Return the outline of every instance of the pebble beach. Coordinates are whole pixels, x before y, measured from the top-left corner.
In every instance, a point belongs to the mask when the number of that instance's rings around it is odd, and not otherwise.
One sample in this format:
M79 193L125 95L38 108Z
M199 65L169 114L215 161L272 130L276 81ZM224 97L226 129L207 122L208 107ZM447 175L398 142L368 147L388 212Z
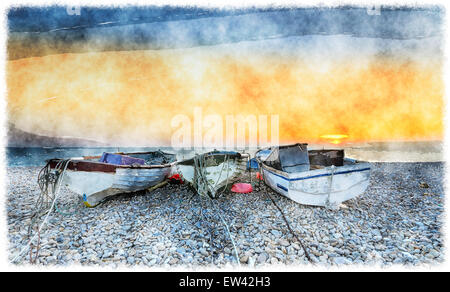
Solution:
M69 266L73 264L114 267L135 266L159 268L234 267L239 266L253 268L280 265L294 266L311 264L305 254L304 246L312 262L323 266L366 265L390 266L395 265L419 266L428 264L435 265L445 262L442 229L444 218L444 162L428 162L424 163L372 163L371 182L365 193L358 198L347 201L337 210L300 205L274 192L253 177L254 191L249 194L224 193L219 199L211 200L197 196L187 185L166 185L150 192L118 195L93 208L85 208L76 194L63 187L57 202L60 209L51 213L47 224L40 236L38 257L34 260L34 265L47 265ZM29 240L28 227L39 189L36 180L40 167L7 167L7 189L8 257L10 262ZM290 233L280 212L272 202L270 198L280 207L300 242ZM30 253L26 253L15 264L29 264ZM248 175L244 175L242 181L248 181Z

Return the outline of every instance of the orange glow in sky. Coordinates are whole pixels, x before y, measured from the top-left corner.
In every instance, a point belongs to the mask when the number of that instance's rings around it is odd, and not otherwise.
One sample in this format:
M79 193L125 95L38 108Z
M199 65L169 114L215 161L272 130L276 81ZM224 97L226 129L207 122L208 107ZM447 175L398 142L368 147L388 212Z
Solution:
M398 140L420 140L443 139L443 97L444 87L440 61L435 59L424 62L404 61L383 57L375 57L369 60L330 61L325 68L319 68L305 59L258 54L242 57L210 48L159 51L109 52L78 54L61 54L7 61L7 109L10 121L23 130L44 135L81 137L113 143L128 143L134 145L169 144L172 132L171 119L178 114L185 114L192 118L194 107L201 107L204 114L235 115L279 115L280 143L296 141L315 142L325 139L335 143L346 141ZM345 133L338 136L323 133Z

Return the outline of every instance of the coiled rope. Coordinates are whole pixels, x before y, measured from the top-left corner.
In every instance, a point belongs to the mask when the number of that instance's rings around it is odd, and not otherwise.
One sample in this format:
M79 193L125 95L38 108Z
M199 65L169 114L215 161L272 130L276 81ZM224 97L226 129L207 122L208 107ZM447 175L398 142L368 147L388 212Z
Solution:
M51 213L54 208L56 200L60 194L60 190L64 175L68 165L71 160L69 159L67 160L61 160L55 168L56 179L51 182L53 182L53 190L52 188L53 199L52 203L49 209L46 210L47 214L43 221L39 227L37 232L21 250L11 262L14 263L22 257L24 253L26 253L35 239L38 237L40 242L41 232L49 217ZM39 185L41 188L41 194L38 199L36 204L38 208L33 216L30 228L34 222L35 218L39 217L43 210L41 209L43 206L45 198L49 198L48 189L48 183L41 184L42 180L41 179L41 173L48 175L49 173L48 171L50 167L48 162L47 164L40 172L38 178ZM46 176L48 177L43 180L47 179L47 183L50 176ZM62 172L58 171L63 168ZM36 250L39 251L39 246ZM37 253L36 256L37 259Z

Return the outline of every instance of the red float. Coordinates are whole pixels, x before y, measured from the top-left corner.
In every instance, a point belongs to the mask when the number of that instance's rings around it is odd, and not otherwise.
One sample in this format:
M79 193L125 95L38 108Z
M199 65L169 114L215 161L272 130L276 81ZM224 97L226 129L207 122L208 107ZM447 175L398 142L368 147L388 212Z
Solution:
M245 183L237 183L232 186L231 191L237 193L249 193L253 191L251 184Z

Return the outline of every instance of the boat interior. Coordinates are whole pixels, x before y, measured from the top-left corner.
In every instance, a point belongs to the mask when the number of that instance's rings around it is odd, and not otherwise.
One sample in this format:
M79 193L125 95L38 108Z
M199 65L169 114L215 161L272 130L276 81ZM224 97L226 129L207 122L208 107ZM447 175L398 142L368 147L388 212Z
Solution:
M100 156L84 156L83 159L88 161L95 162L99 162L111 164L122 165L137 165L135 164L144 165L162 165L171 163L176 161L176 154L167 153L162 151L153 151L151 152L145 152L125 153L121 152L111 153L105 152Z
M240 159L242 155L238 152L232 151L213 151L206 153L202 154L203 158L204 166L208 167L213 166L217 166L223 163L227 159ZM194 158L191 158L178 162L179 165L194 165Z
M281 146L272 151L268 157L264 161L265 164L275 169L289 173L300 172L324 168L330 166L341 166L352 163L350 160L344 159L344 150L340 149L307 150L307 144L294 144L296 145Z

